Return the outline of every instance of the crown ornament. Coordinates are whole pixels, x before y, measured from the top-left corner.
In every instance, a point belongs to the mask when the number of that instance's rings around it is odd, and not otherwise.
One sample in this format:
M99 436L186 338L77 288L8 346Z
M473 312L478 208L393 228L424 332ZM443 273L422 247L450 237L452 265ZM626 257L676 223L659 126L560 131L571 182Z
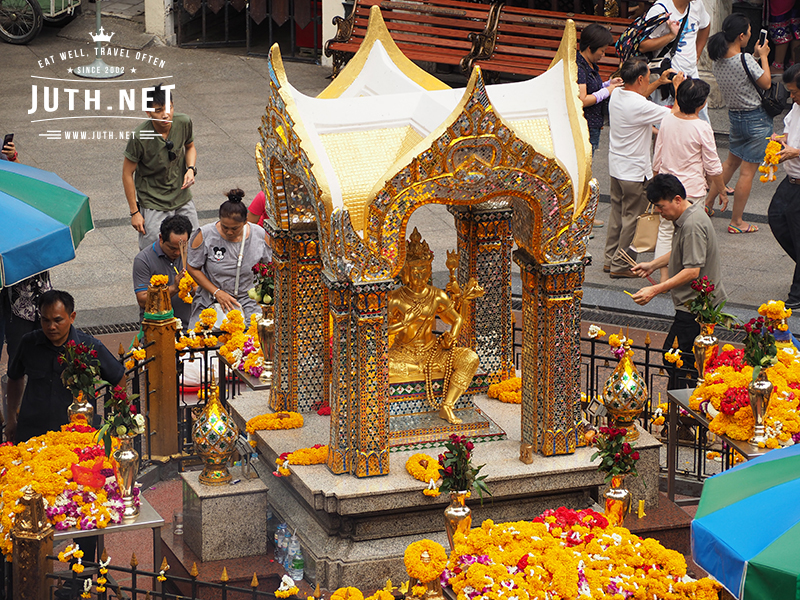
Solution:
M431 262L434 255L426 241L421 239L421 235L415 227L407 244L406 262Z
M89 33L89 34L94 42L110 42L113 35L114 35L113 31L110 35L104 32L104 28L101 26L97 34Z

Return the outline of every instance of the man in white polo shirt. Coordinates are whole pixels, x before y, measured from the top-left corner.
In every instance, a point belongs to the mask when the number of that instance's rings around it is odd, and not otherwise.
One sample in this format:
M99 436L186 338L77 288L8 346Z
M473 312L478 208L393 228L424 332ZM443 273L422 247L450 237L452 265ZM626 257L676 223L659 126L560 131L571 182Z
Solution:
M647 97L656 86L668 83L671 70L663 73L657 81L650 83L650 73L647 63L640 59L629 59L621 67L620 74L624 85L613 90L609 103L610 138L609 149L609 162L611 209L607 233L603 270L610 273L611 278L635 277L625 261L617 257L617 249L627 250L633 240L637 217L647 209L648 203L645 191L647 182L652 176L651 146L653 125L657 125L670 112L669 108L651 102ZM683 77L675 74L673 81L679 84Z
M781 143L783 147L778 159L782 163L787 176L780 184L775 193L768 208L768 223L776 240L796 264L790 289L785 304L787 308L796 309L800 308L800 227L800 106L800 64L795 64L783 73L783 82L793 101L792 109L784 119L784 136L773 135L773 139Z

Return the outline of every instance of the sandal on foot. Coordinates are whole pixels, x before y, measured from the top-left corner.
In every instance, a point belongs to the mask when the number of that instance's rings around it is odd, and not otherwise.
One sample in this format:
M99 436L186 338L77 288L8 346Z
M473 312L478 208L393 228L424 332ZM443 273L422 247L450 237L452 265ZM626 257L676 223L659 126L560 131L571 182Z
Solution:
M757 232L759 229L756 225L750 224L745 228L741 228L729 225L727 230L729 234L741 234Z
M704 206L704 209L706 213L709 217L713 217L715 213L715 212L712 208L708 206Z
M725 190L728 195L732 195L735 193L735 189L728 186L726 186Z

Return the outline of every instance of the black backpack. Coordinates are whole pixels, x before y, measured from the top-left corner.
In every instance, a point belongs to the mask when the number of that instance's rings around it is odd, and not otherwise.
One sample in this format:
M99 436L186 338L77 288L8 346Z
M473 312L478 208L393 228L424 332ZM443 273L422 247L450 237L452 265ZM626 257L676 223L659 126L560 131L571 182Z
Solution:
M660 26L667 22L670 17L670 13L662 3L655 3L664 7L664 12L658 15L648 18L646 13L637 18L620 36L615 44L616 52L622 63L633 56L642 55L646 56L650 61L652 58L651 53L639 53L639 47L640 43L647 38Z

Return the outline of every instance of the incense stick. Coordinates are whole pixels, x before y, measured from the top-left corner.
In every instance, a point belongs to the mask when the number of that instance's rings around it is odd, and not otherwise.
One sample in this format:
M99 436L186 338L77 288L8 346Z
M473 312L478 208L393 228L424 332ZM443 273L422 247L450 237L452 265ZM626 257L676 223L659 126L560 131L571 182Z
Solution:
M632 267L635 267L638 263L631 257L627 253L623 248L618 248L617 255L620 258ZM657 284L650 276L646 276L646 279L653 285Z

